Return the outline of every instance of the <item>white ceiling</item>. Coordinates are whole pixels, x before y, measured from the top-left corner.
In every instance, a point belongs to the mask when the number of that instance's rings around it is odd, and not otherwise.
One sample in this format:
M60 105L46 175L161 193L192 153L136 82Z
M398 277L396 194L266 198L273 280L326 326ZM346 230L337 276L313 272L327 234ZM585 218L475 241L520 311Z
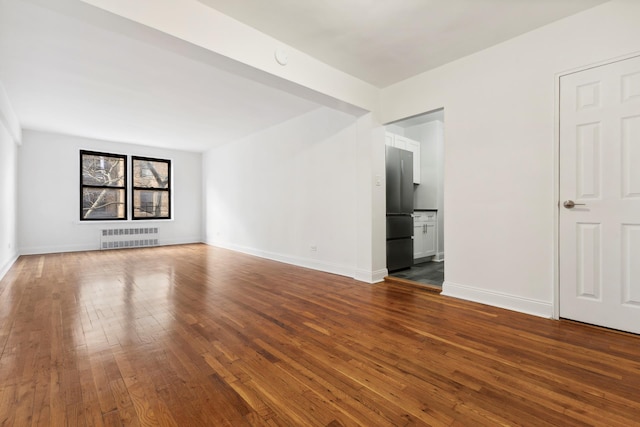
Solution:
M196 151L202 151L219 144L239 139L319 107L316 103L292 95L219 66L214 55L120 18L111 16L77 0L0 0L0 77L23 127L104 139ZM379 0L334 0L312 1L288 0L199 0L205 4L357 77L382 87L485 48L519 34L600 3L605 0L405 0L398 2Z
M278 39L332 66L379 87L384 87L499 43L549 23L602 3L608 0L334 0L311 1L290 0L199 0L200 2Z
M36 5L26 0L4 0L0 7L0 77L23 128L51 131L67 134L192 151L204 151L216 145L241 138L319 107L319 105L218 68L204 57L195 58L176 52L175 45L168 49L149 36L134 37L103 26L113 23L109 20L97 25L79 20L75 9L70 15Z

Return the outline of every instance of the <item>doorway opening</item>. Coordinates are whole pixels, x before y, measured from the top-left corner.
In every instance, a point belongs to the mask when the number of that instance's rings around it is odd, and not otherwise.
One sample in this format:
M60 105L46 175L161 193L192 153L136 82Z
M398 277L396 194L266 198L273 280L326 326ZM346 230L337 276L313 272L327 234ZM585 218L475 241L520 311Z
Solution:
M442 287L444 280L444 261L445 257L444 236L445 211L444 206L444 108L386 124L385 145L412 152L414 160L413 165L414 172L413 181L413 249L412 260L400 269L389 268L389 280L398 279L432 287ZM393 189L387 188L387 198L393 197ZM387 251L392 251L394 247L387 242Z

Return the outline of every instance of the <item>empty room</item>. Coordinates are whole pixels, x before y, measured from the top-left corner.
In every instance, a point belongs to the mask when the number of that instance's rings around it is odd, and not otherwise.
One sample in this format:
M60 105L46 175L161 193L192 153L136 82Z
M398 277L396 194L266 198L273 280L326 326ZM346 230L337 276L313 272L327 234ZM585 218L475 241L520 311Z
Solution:
M0 426L146 426L388 426L415 425L630 426L640 422L640 122L640 2L629 0L419 0L404 1L176 0L0 0Z

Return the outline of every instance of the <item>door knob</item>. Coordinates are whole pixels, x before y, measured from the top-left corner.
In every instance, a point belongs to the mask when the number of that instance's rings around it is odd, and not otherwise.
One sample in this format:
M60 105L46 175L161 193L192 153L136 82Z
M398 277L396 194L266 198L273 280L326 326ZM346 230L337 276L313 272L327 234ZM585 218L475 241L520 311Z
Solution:
M563 205L565 208L570 209L574 208L576 206L586 206L586 204L582 203L575 203L575 202L571 200L568 200L564 202Z

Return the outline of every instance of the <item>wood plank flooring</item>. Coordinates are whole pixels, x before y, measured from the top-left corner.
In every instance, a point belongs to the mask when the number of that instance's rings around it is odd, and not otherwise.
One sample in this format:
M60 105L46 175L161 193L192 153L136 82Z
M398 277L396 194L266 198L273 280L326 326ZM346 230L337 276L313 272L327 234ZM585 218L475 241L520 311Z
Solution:
M202 245L188 245L162 248L58 254L21 257L0 283L0 426L126 425L209 426L401 426L408 425L486 426L506 425L545 426L628 426L640 424L640 337L570 322L548 320L448 298L416 287L390 283L372 285Z

